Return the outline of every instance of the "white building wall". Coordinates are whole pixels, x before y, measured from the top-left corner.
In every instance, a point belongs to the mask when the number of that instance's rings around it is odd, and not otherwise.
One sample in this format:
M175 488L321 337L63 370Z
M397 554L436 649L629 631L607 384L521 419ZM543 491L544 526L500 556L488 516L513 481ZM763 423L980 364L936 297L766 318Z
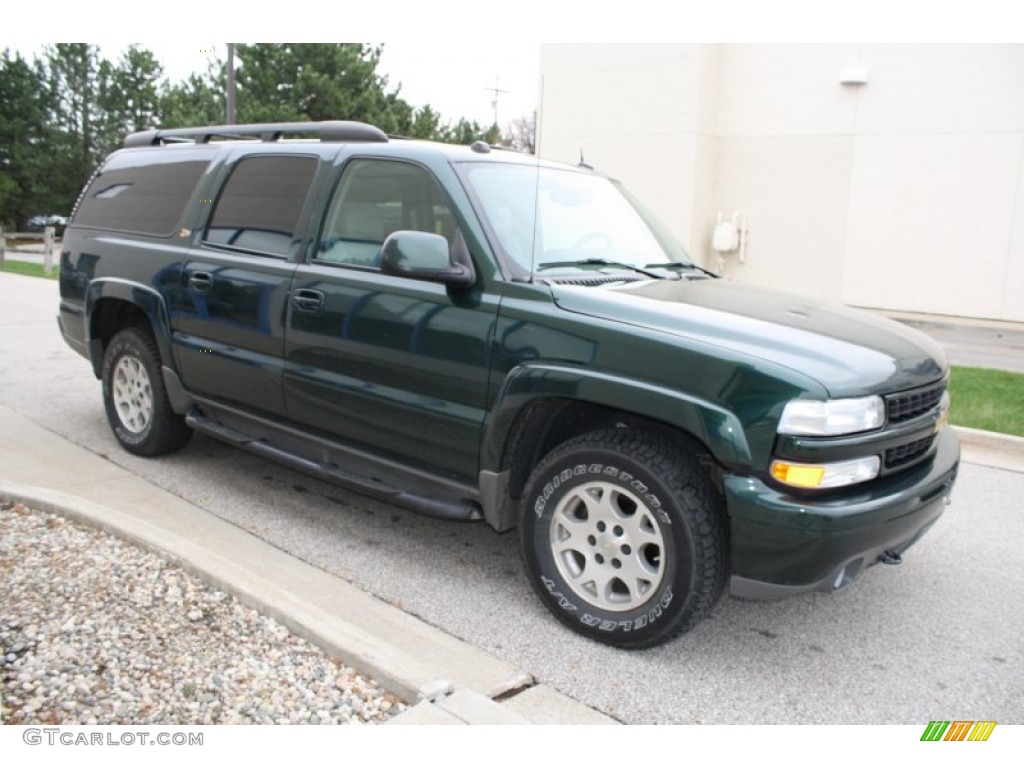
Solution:
M582 157L601 172L623 180L687 244L694 240L693 224L703 225L714 187L714 152L715 73L717 54L713 46L583 44L541 46L542 83L539 116L539 155L575 164Z
M842 45L800 45L738 46L722 46L718 121L719 161L717 165L716 205L727 212L742 210L748 231L745 264L734 255L726 256L726 277L838 301L842 298L843 268L858 91L838 84L840 68L857 58L859 47Z
M743 211L749 230L745 264L728 255L724 274L735 279L874 308L1024 321L1024 46L744 45L554 45L542 47L541 154L576 163L581 146L588 162L627 183L671 226L693 255L714 267L710 239L717 212ZM852 65L867 67L868 83L842 86L839 71Z
M943 46L870 46L864 55L872 71L871 82L861 89L844 276L844 300L852 304L1024 321L1024 277L1019 221L1024 153L1024 45ZM892 275L887 282L871 280L879 272Z

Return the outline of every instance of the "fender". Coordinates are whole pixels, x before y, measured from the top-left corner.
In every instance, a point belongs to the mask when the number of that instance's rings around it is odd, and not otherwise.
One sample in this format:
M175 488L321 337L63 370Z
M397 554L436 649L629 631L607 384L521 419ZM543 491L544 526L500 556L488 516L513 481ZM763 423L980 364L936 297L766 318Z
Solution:
M726 465L751 466L753 459L744 428L736 416L720 406L686 393L656 384L619 375L561 363L532 362L514 367L509 373L488 419L482 444L481 470L500 473L506 444L517 417L531 401L541 398L572 399L624 411L671 425L692 435L703 442L719 462Z
M139 309L148 318L161 358L163 380L172 409L179 414L187 413L193 403L174 366L169 315L164 298L159 292L148 286L118 278L98 278L90 282L85 297L85 341L90 361L97 379L101 377L104 350L100 339L92 337L93 314L101 301L111 299L122 301Z
M123 301L140 309L148 319L165 368L170 368L173 373L173 354L170 342L171 330L168 311L163 296L153 288L139 283L119 278L106 277L92 280L87 289L85 299L85 338L89 351L90 360L97 378L101 375L103 352L99 339L92 338L93 314L101 301L107 299L115 299Z

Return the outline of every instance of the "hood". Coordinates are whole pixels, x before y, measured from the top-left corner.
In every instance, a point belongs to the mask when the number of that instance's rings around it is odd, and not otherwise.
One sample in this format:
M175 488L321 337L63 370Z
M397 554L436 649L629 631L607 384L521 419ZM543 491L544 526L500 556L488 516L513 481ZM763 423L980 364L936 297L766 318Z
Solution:
M946 375L947 365L942 348L929 337L900 323L839 305L740 284L721 279L647 281L611 287L587 287L554 284L550 286L556 304L562 309L667 333L701 344L725 348L787 367L817 380L833 398L881 394L904 390L934 382Z

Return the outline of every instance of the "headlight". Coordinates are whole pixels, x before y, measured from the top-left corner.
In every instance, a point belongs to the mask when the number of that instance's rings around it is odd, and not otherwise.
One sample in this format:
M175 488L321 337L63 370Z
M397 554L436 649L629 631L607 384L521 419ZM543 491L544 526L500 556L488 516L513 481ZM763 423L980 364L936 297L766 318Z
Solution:
M792 400L785 407L778 428L779 434L817 436L832 436L850 434L872 430L882 426L885 420L885 404L879 396L824 401L804 400Z
M819 489L840 487L858 483L873 479L878 475L880 468L880 460L878 455L847 461L823 464L803 464L779 460L773 461L770 470L772 475L776 480L794 487Z

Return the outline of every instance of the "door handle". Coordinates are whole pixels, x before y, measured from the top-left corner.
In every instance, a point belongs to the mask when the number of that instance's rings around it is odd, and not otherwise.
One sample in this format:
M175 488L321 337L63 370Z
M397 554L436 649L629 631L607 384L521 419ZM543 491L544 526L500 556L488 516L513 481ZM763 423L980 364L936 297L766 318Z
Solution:
M312 313L320 311L324 305L325 297L322 291L310 289L298 289L292 295L291 300L296 309L300 311Z
M213 278L211 274L206 272L194 272L189 277L189 286L195 291L201 293L207 292L211 289L213 282Z

